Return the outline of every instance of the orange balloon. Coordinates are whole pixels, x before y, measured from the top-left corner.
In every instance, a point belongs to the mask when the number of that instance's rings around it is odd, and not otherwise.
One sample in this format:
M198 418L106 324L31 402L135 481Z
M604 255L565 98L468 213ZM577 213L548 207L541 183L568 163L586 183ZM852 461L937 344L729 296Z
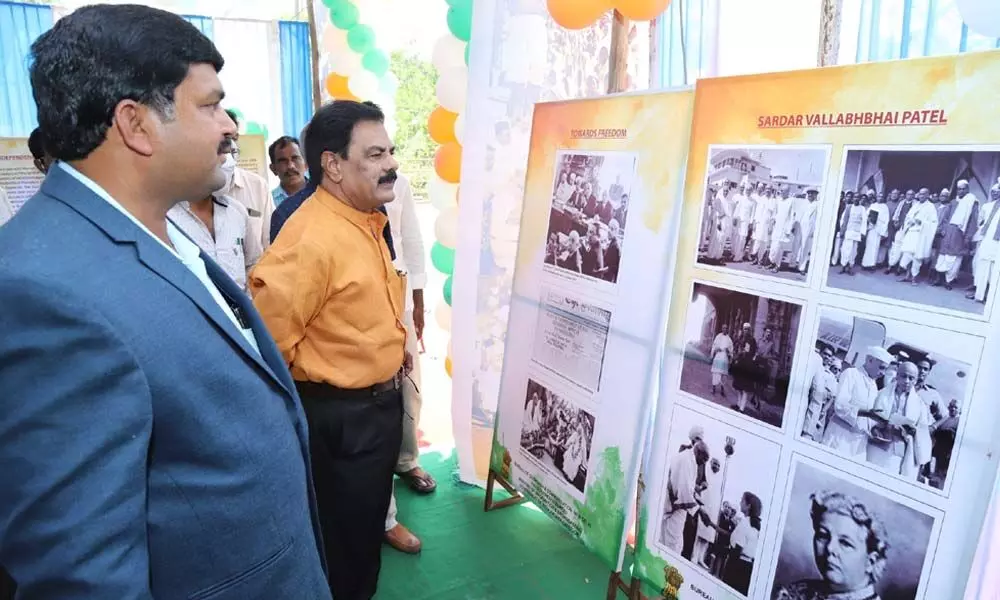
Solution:
M427 125L430 136L433 140L439 144L444 144L457 141L454 132L454 125L458 115L439 106L430 114Z
M348 87L348 78L336 73L330 73L327 77L325 83L326 90L332 98L337 99L352 100L357 101L358 99L350 91Z
M446 357L444 365L446 372L450 378L452 377L453 367L452 359L450 357Z
M648 21L654 19L665 11L670 4L670 0L614 0L614 8L620 12L629 19L639 21Z
M556 23L565 28L574 30L586 28L591 25L604 13L611 9L613 0L547 0L548 11Z
M455 142L450 142L439 147L436 153L434 164L437 175L443 180L449 183L457 184L460 178L462 146Z

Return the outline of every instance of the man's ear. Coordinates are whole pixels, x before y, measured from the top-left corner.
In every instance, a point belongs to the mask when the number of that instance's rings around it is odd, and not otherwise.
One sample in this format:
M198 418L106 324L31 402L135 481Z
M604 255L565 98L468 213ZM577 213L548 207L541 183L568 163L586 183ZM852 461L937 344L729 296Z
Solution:
M148 107L133 100L127 99L118 103L113 112L112 129L129 149L143 156L151 156L159 133L160 121L159 116Z
M330 151L322 152L321 159L324 173L330 178L332 182L339 184L343 179L342 164L342 159L337 153Z

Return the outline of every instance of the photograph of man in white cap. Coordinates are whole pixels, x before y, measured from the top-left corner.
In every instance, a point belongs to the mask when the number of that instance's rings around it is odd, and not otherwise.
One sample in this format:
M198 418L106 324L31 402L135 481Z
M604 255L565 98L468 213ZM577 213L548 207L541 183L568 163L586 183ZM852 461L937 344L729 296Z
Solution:
M840 453L859 460L865 460L870 429L878 422L871 418L877 416L874 405L878 391L875 380L883 375L893 358L889 352L878 346L873 346L868 349L861 366L851 366L842 372L839 387L833 407L833 414L829 420L822 443Z
M820 313L814 346L821 356L823 366L810 369L805 390L796 393L809 394L800 432L802 439L820 443L836 453L873 466L903 479L942 490L961 447L963 411L967 409L976 364L980 362L983 345L982 338L926 326L825 307ZM835 389L829 395L821 390ZM846 365L842 372L835 367Z
M826 286L849 291L889 303L905 302L965 313L983 314L990 274L976 278L978 249L985 247L990 257L996 244L984 242L994 206L985 199L995 202L1000 193L992 188L1000 176L1000 152L960 148L945 150L901 149L890 147L883 149L846 150L840 184L841 195L849 205L835 223L827 221L822 227L834 229L844 242L831 253L831 263L840 260L826 272ZM859 237L855 230L858 216L862 216L860 239L855 249L852 240ZM991 231L1000 242L1000 229L993 227ZM855 259L863 269L854 269ZM861 197L861 203L849 199ZM888 189L888 202L883 200ZM984 265L992 267L992 259Z

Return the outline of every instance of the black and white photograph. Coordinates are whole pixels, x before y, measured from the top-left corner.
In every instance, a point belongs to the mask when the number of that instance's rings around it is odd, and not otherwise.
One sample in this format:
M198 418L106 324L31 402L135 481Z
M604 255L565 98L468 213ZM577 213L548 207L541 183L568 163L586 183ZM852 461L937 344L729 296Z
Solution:
M805 282L811 258L823 184L828 170L829 150L827 146L808 147L747 146L743 147L711 147L709 153L696 262L700 264L739 272L773 276L788 280Z
M867 463L895 476L943 491L959 444L961 420L973 387L973 366L980 362L982 340L976 337L906 322L858 315L837 309L824 308L820 313L817 336L808 360L802 393L808 397L801 435L853 460Z
M633 154L614 152L563 152L557 155L544 262L560 270L615 284L617 282L630 199L633 189L636 160Z
M896 147L881 149L847 149L837 211L831 225L834 230L826 285L895 302L902 301L965 313L984 314L1000 246L1000 183L1000 152L965 149L933 150L902 150Z
M530 378L527 384L526 399L521 429L521 447L539 462L553 475L561 478L578 491L582 500L588 475L588 466L595 423L594 416L562 396L555 393Z
M934 518L886 495L843 479L831 470L799 460L795 465L795 473L785 505L785 519L771 597L775 600L826 600L839 599L862 600L915 600L918 596L921 577L934 529Z
M782 426L800 323L802 307L798 304L729 289L711 286L696 282L693 286L692 297L686 320L684 353L680 381L681 391L778 428Z
M749 591L762 539L763 526L774 496L774 489L781 447L769 441L692 410L677 406L674 411L668 438L669 456L666 489L663 493L663 511L658 540L664 550L688 561L702 572L746 597Z
M599 390L612 315L611 311L593 302L573 297L560 290L543 287L539 295L540 301L532 356L533 360L564 378L570 383L592 393Z

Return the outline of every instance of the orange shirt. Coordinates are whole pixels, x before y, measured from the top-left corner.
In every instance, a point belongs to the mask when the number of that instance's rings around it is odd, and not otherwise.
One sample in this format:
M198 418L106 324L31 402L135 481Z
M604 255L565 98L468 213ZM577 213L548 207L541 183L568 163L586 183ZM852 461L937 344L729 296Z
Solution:
M347 389L360 389L389 379L402 367L406 332L403 321L405 277L394 269L382 232L388 217L377 211L367 213L356 210L319 188L290 218L273 244L249 275L249 288L256 306L289 366L294 380L324 383Z

